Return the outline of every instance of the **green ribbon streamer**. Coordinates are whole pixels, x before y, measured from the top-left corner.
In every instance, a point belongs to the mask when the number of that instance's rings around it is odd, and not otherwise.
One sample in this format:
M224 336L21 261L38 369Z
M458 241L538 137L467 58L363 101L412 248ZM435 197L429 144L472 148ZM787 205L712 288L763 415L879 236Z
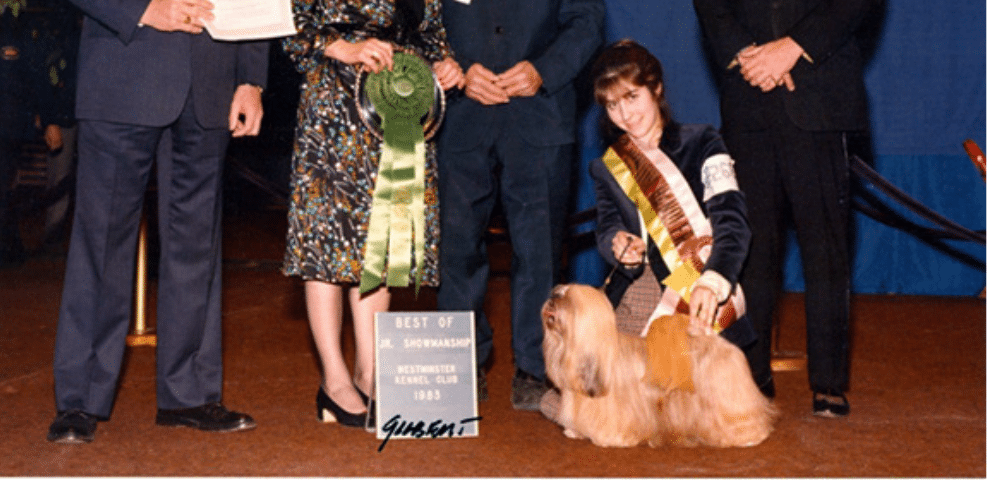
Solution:
M401 52L394 52L393 70L368 75L366 86L367 95L382 120L383 141L369 224L360 284L361 294L371 291L381 284L386 263L386 286L408 287L413 255L417 269L415 277L416 295L420 286L424 268L425 226L424 182L426 161L424 133L421 118L428 113L434 101L434 82L429 65L417 56Z

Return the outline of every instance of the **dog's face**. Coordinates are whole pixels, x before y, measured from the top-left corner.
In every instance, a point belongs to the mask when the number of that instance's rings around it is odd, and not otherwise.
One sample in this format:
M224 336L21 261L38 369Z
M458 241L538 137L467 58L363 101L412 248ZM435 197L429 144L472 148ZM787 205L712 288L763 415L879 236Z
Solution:
M544 304L542 310L542 318L546 333L553 332L562 335L575 333L578 329L580 333L593 334L593 330L601 330L606 331L616 326L614 311L607 297L598 289L586 285L574 284L561 284L554 288L549 299Z
M604 294L597 289L586 285L569 284L555 287L542 309L542 319L544 330L543 348L548 376L559 388L571 389L592 397L605 393L605 385L601 378L600 363L610 357L609 352L613 350L617 332L613 308Z

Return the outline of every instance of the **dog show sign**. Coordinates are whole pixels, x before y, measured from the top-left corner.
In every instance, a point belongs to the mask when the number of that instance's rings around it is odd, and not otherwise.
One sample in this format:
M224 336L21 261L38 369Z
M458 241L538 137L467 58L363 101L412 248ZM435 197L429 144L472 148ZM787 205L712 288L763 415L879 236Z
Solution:
M376 390L376 438L383 440L378 450L382 450L388 440L398 438L448 438L478 435L479 416L477 403L475 342L473 312L383 312L375 314L376 358L375 366Z

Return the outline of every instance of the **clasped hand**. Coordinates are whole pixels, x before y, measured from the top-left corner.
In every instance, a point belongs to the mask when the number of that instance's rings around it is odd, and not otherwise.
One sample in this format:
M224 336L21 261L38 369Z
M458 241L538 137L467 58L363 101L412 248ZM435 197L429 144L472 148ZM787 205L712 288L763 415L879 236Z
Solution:
M531 62L525 60L518 63L509 69L499 74L494 73L479 63L474 63L467 71L465 75L465 95L483 105L492 105L508 103L511 97L529 97L535 95L543 82L542 78Z
M801 46L789 37L785 37L763 45L746 47L738 53L737 60L740 66L740 72L748 83L752 86L766 92L773 90L777 86L783 85L790 91L795 91L795 85L790 73L804 52Z

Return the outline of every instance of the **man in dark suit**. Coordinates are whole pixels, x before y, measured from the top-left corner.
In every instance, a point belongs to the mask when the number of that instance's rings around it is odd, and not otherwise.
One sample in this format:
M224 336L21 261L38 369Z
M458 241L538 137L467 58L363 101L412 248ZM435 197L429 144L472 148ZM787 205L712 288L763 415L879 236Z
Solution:
M101 0L72 0L85 14L80 49L76 115L79 120L79 156L76 205L55 347L54 373L57 415L49 430L48 441L63 443L91 442L98 420L108 420L114 399L130 316L136 239L144 195L153 160L156 156L161 242L157 322L157 425L190 427L210 431L238 431L256 426L248 415L227 410L221 403L222 372L221 331L221 204L222 164L230 136L257 135L262 115L261 95L266 79L268 42L215 42L203 30L204 21L212 18L211 4L203 0L159 0L128 2Z
M805 297L809 385L814 392L813 411L818 416L846 416L850 409L844 393L849 381L849 291L850 287L848 134L868 129L867 101L863 78L864 59L858 44L858 31L879 0L693 0L712 51L713 64L721 78L721 107L724 139L736 165L739 186L746 195L753 237L750 255L741 280L747 294L748 313L760 339L747 353L755 380L768 397L775 396L770 364L772 323L782 279L785 215L790 211L801 250L806 286Z
M567 206L575 130L575 91L573 80L602 43L603 0L443 0L444 23L451 46L466 76L465 96L449 101L444 129L438 143L442 242L440 246L441 283L437 297L439 310L465 310L475 312L481 400L485 397L484 365L492 350L492 330L483 310L489 267L484 237L493 209L499 200L507 220L513 251L511 281L512 303L512 331L515 372L511 398L514 409L537 410L545 380L540 309L559 275L560 253Z

